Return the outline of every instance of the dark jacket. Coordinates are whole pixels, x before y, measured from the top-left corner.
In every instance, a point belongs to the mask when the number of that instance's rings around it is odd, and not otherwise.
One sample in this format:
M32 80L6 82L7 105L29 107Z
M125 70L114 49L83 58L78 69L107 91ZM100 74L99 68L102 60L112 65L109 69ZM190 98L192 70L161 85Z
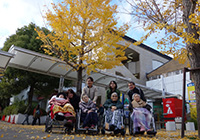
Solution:
M106 95L107 99L111 99L111 94L114 92L116 92L118 96L118 101L120 98L120 92L117 88L115 91L113 91L109 88L106 93Z
M95 111L96 110L96 106L93 101L89 100L91 101L88 101L88 103L82 102L79 103L79 108L80 108L82 112L87 113L88 110L91 110Z
M79 108L80 96L78 96L75 94L74 93L73 98L70 99L69 97L70 104L74 107L74 109L76 112Z
M104 108L103 107L99 107L98 111L96 112L100 115L103 115L104 113Z
M136 87L132 90L130 90L128 91L129 105L129 109L132 109L132 104L131 103L133 100L133 94L137 93L138 94L139 94L141 99L146 102L146 99L143 92L140 88Z
M122 109L123 107L122 103L118 100L119 101L112 101L111 99L107 99L103 106L104 106L105 109L111 108L112 106L116 106L118 110L119 109Z

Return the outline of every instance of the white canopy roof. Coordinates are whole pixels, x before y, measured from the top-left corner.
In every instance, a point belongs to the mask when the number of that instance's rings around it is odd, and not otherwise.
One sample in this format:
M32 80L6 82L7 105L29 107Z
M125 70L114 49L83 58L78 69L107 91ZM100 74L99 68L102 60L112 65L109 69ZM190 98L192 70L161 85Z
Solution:
M9 53L15 54L14 55L14 57L10 60L9 65L11 67L38 73L42 74L56 77L60 77L62 76L66 79L73 80L77 81L77 72L72 70L72 68L68 66L65 62L53 57L35 52L33 51L18 47L14 46L13 46L9 49ZM101 70L96 70L98 71L97 73L93 72L90 76L94 77L94 84L98 86L105 87L107 87L109 83L112 79L116 81L118 85L118 89L123 92L127 92L128 88L127 83L132 80L130 78L118 76L110 73L105 72ZM136 86L141 88L142 89L144 93L146 98L152 99L162 95L162 91L147 87L143 85L137 84L136 85ZM83 83L86 77L86 73L84 71L83 74ZM164 93L167 94L171 94L169 93Z
M0 50L0 67L1 69L5 69L7 66L10 60L13 56L13 54L3 51Z

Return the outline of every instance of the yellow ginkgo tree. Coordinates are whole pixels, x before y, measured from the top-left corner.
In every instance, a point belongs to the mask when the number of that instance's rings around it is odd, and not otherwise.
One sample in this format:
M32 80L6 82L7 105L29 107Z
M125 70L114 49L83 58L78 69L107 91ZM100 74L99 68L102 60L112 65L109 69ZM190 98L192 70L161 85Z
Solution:
M200 33L200 0L123 0L129 3L131 7L131 11L126 11L133 16L135 20L139 22L143 27L147 34L137 43L140 43L146 39L151 35L153 35L157 38L158 48L164 53L169 55L169 54L173 55L174 59L179 58L180 62L185 62L185 60L189 60L190 65L192 69L196 69L200 68L200 37L199 39ZM200 139L200 78L200 70L191 71L192 75L192 79L195 85L196 99L197 108L198 130L198 136ZM157 35L160 33L164 34L164 38Z
M121 61L126 59L124 50L128 47L127 46L118 44L125 34L129 27L126 23L120 27L117 26L117 19L115 16L117 11L117 5L110 5L111 0L64 0L61 2L53 5L53 10L48 10L44 17L47 21L48 25L51 27L52 31L50 34L46 35L40 30L37 31L40 39L44 42L43 48L45 52L66 62L73 70L77 71L77 92L80 96L81 92L82 78L82 74L83 70L86 70L88 74L92 71L96 71L96 69L111 69L117 65L121 65Z

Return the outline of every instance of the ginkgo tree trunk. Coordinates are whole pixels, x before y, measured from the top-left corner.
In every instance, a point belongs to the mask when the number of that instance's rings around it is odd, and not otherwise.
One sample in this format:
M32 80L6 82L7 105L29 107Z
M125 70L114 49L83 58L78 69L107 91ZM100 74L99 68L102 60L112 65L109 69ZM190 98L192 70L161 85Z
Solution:
M48 25L51 27L52 31L50 34L46 35L41 31L37 30L39 37L44 43L43 48L48 54L53 56L59 58L67 63L73 70L77 71L77 76L78 80L77 85L77 92L80 96L81 93L82 81L82 74L83 70L87 70L88 75L92 71L96 72L96 69L110 69L118 65L121 65L121 61L126 59L124 50L127 48L127 45L120 45L119 43L122 38L120 37L124 36L129 27L127 24L124 24L120 27L117 26L117 21L116 14L117 6L110 4L111 0L64 0L61 2L56 4L52 4L54 10L48 10L44 17L47 21Z
M200 33L200 4L198 0L124 0L123 2L129 3L131 7L131 11L125 11L129 14L133 15L134 19L140 23L144 27L142 28L146 31L146 35L141 38L142 39L135 44L138 44L142 42L150 36L153 35L157 41L158 45L158 49L159 49L164 53L169 55L169 54L173 55L174 59L179 58L180 62L184 62L188 59L192 69L200 68L200 41L199 37ZM195 85L196 99L197 113L198 133L198 137L200 137L200 77L200 70L191 71L192 75L192 80ZM165 32L164 37L160 37L161 34L158 35L157 33L162 33Z

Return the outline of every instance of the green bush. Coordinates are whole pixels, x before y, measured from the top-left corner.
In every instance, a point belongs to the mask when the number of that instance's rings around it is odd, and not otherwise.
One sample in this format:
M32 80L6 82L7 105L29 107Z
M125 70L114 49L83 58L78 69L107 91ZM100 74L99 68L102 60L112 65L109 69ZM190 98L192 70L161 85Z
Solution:
M9 115L21 113L24 114L25 110L26 110L27 106L24 101L15 101L12 105L8 106L5 108L4 109L2 115ZM29 115L33 115L34 108L36 107L38 103L34 102L33 101L33 105L30 112L29 111ZM45 110L41 108L42 114L42 116L47 114Z
M197 109L192 107L191 105L190 108L190 112L191 118L190 122L194 122L195 126L195 129L197 129Z
M17 101L12 104L12 105L5 107L3 111L3 115L10 115L14 114L23 113L25 111L26 107L25 103L23 102L25 101Z
M16 114L18 113L18 109L19 110L17 105L13 105L6 107L3 111L3 115L7 115Z

